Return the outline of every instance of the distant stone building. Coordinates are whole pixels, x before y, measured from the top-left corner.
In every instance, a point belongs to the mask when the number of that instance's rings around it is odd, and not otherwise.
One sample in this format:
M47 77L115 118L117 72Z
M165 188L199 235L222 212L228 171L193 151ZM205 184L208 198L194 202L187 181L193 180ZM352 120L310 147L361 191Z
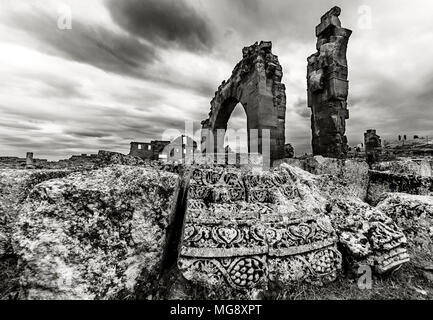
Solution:
M170 141L163 141L156 140L149 142L131 142L129 155L138 157L145 160L159 160L159 156L163 151L166 146L170 144Z
M403 136L403 140L401 135L398 136L398 140L389 140L384 142L383 150L386 153L397 157L415 157L415 158L419 158L420 157L433 157L433 142L432 139L429 139L429 137L416 136L417 138L414 138L414 139L407 139L407 136L405 135ZM404 136L406 136L406 139L404 139Z
M380 136L378 135L377 134L375 129L368 129L364 134L364 141L366 158L368 163L373 163L379 160L380 156L382 152L382 142Z

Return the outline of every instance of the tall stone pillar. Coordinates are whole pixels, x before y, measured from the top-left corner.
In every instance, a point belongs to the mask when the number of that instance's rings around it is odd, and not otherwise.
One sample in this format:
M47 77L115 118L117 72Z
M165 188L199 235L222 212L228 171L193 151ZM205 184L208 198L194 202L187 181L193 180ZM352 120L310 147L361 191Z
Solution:
M321 155L326 157L339 158L345 158L347 154L347 139L345 135L345 122L349 117L349 112L347 108L348 86L348 69L346 55L348 41L352 31L341 27L341 23L338 17L342 10L338 7L334 7L321 17L321 23L316 27L317 45L316 43L317 52L312 55L308 58L307 80L308 92L308 106L312 112L311 120L312 136L312 147L314 155Z

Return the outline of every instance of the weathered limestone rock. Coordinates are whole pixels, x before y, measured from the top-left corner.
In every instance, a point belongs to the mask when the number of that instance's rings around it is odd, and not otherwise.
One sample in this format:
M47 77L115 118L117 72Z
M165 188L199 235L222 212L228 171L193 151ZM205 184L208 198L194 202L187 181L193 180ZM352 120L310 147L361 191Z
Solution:
M70 171L62 170L25 170L3 169L0 172L0 258L6 254L12 254L11 241L11 231L19 213L22 203L35 185L47 180L64 177L70 174Z
M423 177L432 177L432 161L428 159L416 159L418 160L410 159L400 159L393 161L385 161L376 163L372 166L373 170L380 171L386 171L390 173L394 174L415 175Z
M275 162L275 167L283 163L300 168L315 175L329 175L339 179L341 184L343 184L346 188L347 192L346 196L354 196L364 200L366 199L369 180L369 168L366 162L361 160L343 159L325 158L321 156L314 156L301 159L284 159Z
M433 197L429 196L410 195L399 193L389 193L382 196L381 200L377 206L377 208L392 218L395 222L404 232L408 239L408 247L412 262L419 268L426 272L433 274Z
M30 169L34 168L34 162L33 158L34 154L32 152L28 152L26 155L26 168Z
M394 223L392 219L379 210L371 207L355 198L349 199L339 199L335 198L331 203L329 215L334 227L337 231L340 243L346 252L346 256L352 265L369 265L379 274L385 273L402 264L409 261L409 256L406 249L407 239L399 227Z
M349 118L349 113L347 107L348 85L348 69L346 55L348 41L352 31L341 27L341 23L338 17L342 10L338 7L334 7L321 17L321 23L316 27L317 45L317 52L308 58L307 84L308 88L308 106L312 111L311 123L312 125L312 142L313 154L336 158L344 158L347 153L347 139L345 135L345 120Z
M374 205L378 203L382 195L386 193L405 193L415 195L428 195L433 196L433 177L423 177L419 175L396 174L385 172L375 171L373 170L369 172L370 178L367 198L368 202Z
M145 163L143 160L137 157L129 155L125 155L120 153L108 151L101 150L98 152L97 159L97 164L100 166L116 164L119 165L128 165L132 166L139 165L144 165Z
M303 169L311 173L318 175L331 175L339 179L339 183L345 186L347 192L346 196L353 196L365 200L367 196L367 192L369 180L369 170L368 166L364 161L360 160L338 159L326 158L319 156L304 159L305 164Z
M284 158L285 132L285 121L286 103L285 86L281 82L283 74L281 66L276 55L272 54L272 43L263 41L243 49L243 58L234 69L231 76L227 81L223 81L211 102L211 109L208 119L202 121L202 147L202 151L209 153L224 153L223 139L217 144L217 130L227 130L227 123L233 110L237 104L241 103L245 110L247 118L247 125L249 130L249 152L255 152L264 153L265 148L269 148L271 160ZM270 137L266 136L262 130L270 130ZM270 145L263 144L266 138L270 139ZM250 131L257 128L257 132Z
M19 256L22 269L21 277L22 297L28 299L107 299L132 294L138 278L144 278L144 282L150 284L159 275L166 238L166 230L173 218L179 187L179 179L177 175L148 168L124 166L113 166L84 173L74 173L66 178L47 181L36 186L26 200L17 221L13 237L15 253Z
M329 220L324 214L320 215L307 206L298 205L299 193L307 195L303 186L298 189L297 182L293 177L290 169L278 169L271 173L263 173L243 172L239 170L225 170L221 168L195 169L191 179L188 198L185 229L179 265L186 279L209 287L222 288L228 286L240 290L249 290L266 287L270 281L290 285L297 281L305 280L317 282L326 282L334 280L341 267L341 256L336 247L337 238Z

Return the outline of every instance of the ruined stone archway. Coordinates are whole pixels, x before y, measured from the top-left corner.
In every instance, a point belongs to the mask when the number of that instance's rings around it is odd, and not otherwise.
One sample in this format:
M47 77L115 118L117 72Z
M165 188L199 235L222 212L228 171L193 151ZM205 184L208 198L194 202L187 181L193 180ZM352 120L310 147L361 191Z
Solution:
M202 128L204 133L212 133L213 137L217 137L217 129L227 130L227 123L235 107L239 102L243 107L247 117L248 142L248 149L251 153L252 146L257 145L257 152L262 153L264 130L270 130L270 161L283 158L285 141L285 119L286 105L285 86L281 83L282 75L282 68L276 55L272 54L272 42L262 42L243 48L243 58L235 67L230 78L222 83L211 102L211 109L208 119L202 121ZM209 135L203 135L202 140L202 152L217 153L223 150L223 146L218 144L216 138L209 144ZM257 137L251 134L251 129L257 129Z

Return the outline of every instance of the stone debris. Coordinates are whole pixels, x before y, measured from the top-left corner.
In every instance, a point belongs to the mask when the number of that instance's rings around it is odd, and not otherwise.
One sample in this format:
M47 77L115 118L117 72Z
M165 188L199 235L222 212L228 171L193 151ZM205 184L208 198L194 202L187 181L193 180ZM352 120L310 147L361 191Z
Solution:
M382 151L382 144L379 134L378 136L375 129L368 129L364 134L364 141L367 163L372 164L380 160L380 158Z
M412 195L399 193L390 193L382 195L377 208L383 212L392 219L400 227L407 237L409 241L408 249L414 265L433 274L433 197L429 196Z
M180 179L178 175L150 167L114 165L86 172L22 170L0 170L3 185L0 206L4 213L5 206L13 208L16 218L8 228L13 231L0 235L1 252L12 236L13 251L19 258L21 269L21 297L28 298L108 299L139 292L157 292L160 285L160 274L169 232L173 232L174 228L183 228L177 264L188 285L205 286L214 292L230 289L252 297L254 292L274 286L288 288L301 281L317 284L324 284L344 275L343 263L352 268L362 265L370 265L376 273L384 274L411 260L427 270L431 267L431 220L428 216L431 197L391 194L381 196L378 207L373 207L360 199L349 185L357 179L345 184L341 160L317 158L314 162L309 159L311 173L294 166L283 164L269 172L223 166L204 165L193 167L185 172L183 185L187 186L186 210L183 224L173 225L174 216L178 213ZM351 167L346 160L344 170L352 171ZM13 184L19 179L23 180L21 184Z
M7 255L15 255L19 261L20 299L106 299L173 296L182 295L183 286L208 289L212 293L239 292L249 299L272 287L284 290L302 282L322 285L335 280L349 270L362 265L370 266L377 274L386 274L410 261L425 273L427 279L433 279L433 184L431 160L378 162L381 142L375 130L368 130L365 135L367 162L345 159L348 151L345 122L350 116L347 108L348 86L347 45L352 32L342 27L339 18L340 8L334 7L324 15L316 28L317 52L307 59L308 106L311 110L312 143L314 156L295 159L293 147L284 142L286 99L282 69L277 56L272 53L272 42L263 41L243 49L243 58L235 67L230 78L220 85L211 103L210 117L202 122L204 154L193 166L165 164L155 161L144 161L135 155L152 159L168 141L131 144L131 155L102 151L97 154L76 156L57 162L35 159L30 152L26 158L0 157L0 168L29 169L25 170L0 169L0 259ZM216 155L230 156L222 147L210 139L220 129L226 130L229 117L238 102L245 108L249 128L258 130L256 137L250 136L249 158L246 165L214 165ZM274 166L270 171L258 170L266 160L266 147ZM270 131L270 146L265 145L264 128ZM257 150L251 149L257 141Z
M269 148L271 162L272 160L284 158L285 134L285 124L286 104L285 85L281 83L283 72L277 56L272 53L272 42L263 41L243 49L243 58L235 67L231 76L227 81L223 81L211 102L211 109L208 119L202 121L202 144L207 145L202 152L211 153L224 153L224 146L214 142L217 138L217 130L227 130L227 123L232 112L238 103L242 104L246 113L249 129L258 129L256 138L249 137L249 152L262 152L262 130L265 129L270 130L270 146L263 146L263 148ZM251 150L251 144L257 144L257 150Z
M367 193L369 182L369 168L367 163L361 160L326 158L320 156L309 157L290 159L286 159L275 161L274 165L277 167L283 163L300 168L315 175L326 175L339 178L340 182L345 185L347 193L346 195L351 195L359 198L363 200L367 199Z
M12 227L19 215L22 204L34 186L44 181L64 177L70 174L72 172L65 170L20 170L0 169L0 259L5 255L12 254L11 237Z
M339 236L340 243L346 252L346 257L350 263L355 266L362 265L369 265L379 274L385 273L410 260L408 253L406 249L407 239L399 227L387 216L382 212L376 208L372 207L356 198L348 199L350 198L341 199L335 198L331 204L329 212L330 219Z
M133 165L143 165L150 162L148 161L144 161L138 157L123 154L115 152L101 150L96 154L89 154L75 155L67 159L56 161L48 161L44 159L33 159L33 153L27 153L26 158L6 157L0 157L0 169L42 169L49 170L47 169L56 170L66 169L75 170L90 170L114 164Z
M266 287L269 281L283 283L287 286L296 281L307 280L321 283L334 280L341 267L341 256L336 247L337 239L330 222L326 217L299 205L300 194L305 192L298 190L291 168L277 169L271 173L262 173L244 172L237 170L207 169L195 168L192 173L188 196L185 229L180 258L178 264L184 275L188 280L216 288L228 285L240 290Z

